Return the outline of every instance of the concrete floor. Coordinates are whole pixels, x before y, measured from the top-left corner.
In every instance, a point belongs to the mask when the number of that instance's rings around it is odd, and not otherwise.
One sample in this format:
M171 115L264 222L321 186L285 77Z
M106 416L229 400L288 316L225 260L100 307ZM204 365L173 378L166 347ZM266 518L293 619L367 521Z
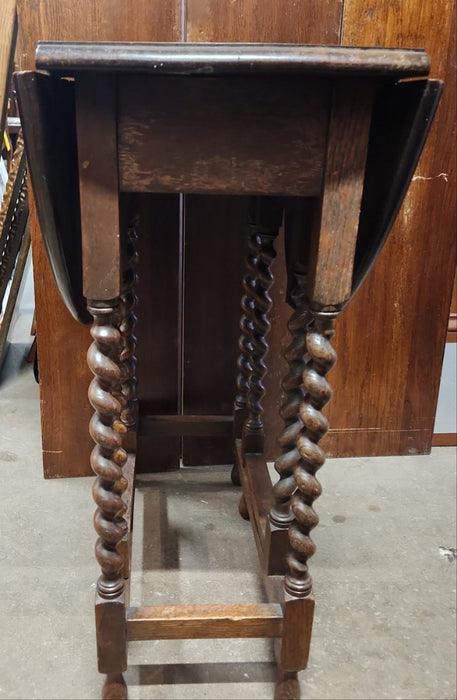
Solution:
M456 697L456 558L456 449L435 448L430 456L328 460L320 475L325 490L316 505L321 521L314 536L318 549L311 563L316 601L316 614L309 668L300 674L303 699L374 699L451 700ZM96 669L93 616L94 583L99 573L93 557L91 478L45 481L42 476L38 390L30 366L23 361L26 345L11 345L0 380L0 465L3 487L2 508L0 512L2 591L0 598L0 699L95 699L100 697L101 679ZM253 602L263 600L258 576L257 557L249 525L236 515L239 490L231 486L227 468L186 470L171 476L153 475L140 478L136 503L132 604L178 602ZM132 643L129 648L129 669L126 675L131 699L217 699L272 699L275 674L271 644L263 639Z

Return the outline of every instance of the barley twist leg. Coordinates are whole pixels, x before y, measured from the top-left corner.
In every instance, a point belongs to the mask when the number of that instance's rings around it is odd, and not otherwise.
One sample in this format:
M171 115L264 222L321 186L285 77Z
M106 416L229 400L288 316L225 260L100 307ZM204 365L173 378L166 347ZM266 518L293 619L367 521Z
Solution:
M302 383L302 375L307 362L306 339L306 330L310 317L303 288L304 277L300 277L300 284L297 288L292 300L295 308L287 326L292 337L291 342L285 351L285 358L289 367L288 372L281 383L285 398L280 410L280 415L284 422L284 427L278 439L282 452L275 463L275 469L280 477L273 487L274 504L270 512L270 522L272 526L286 530L294 518L290 504L291 497L296 488L294 473L295 466L300 457L296 444L298 436L303 426L299 413L300 406L304 399L304 393Z
M293 470L297 489L292 497L291 503L295 521L289 526L289 537L291 549L288 559L289 572L285 578L285 592L296 598L303 598L311 595L312 581L308 568L308 559L315 553L315 546L310 536L310 531L318 524L318 517L313 508L313 502L321 494L321 486L315 475L318 469L324 464L325 455L318 443L328 430L328 423L321 410L331 398L331 389L326 379L326 375L336 362L336 354L330 342L334 332L334 324L338 313L320 311L313 313L314 321L306 336L306 344L310 359L303 372L303 383L305 395L299 410L303 427L297 438L297 448L300 456Z
M122 566L122 560L117 551L117 546L124 536L126 525L123 515L125 507L121 496L127 484L122 472L122 468L128 456L122 446L122 436L127 431L120 419L122 405L119 400L122 374L119 359L123 343L121 333L115 325L116 307L99 308L89 305L89 309L95 319L90 333L94 340L88 351L88 364L94 376L89 389L89 400L95 411L90 424L90 433L96 444L91 455L91 466L97 476L93 489L94 499L98 507L94 517L95 528L99 537L96 544L96 556L102 570L102 574L98 582L98 592L102 598L113 598L123 589L123 580L119 573Z
M256 232L249 234L248 241L249 250L246 260L246 273L243 279L243 295L241 301L242 316L240 322L240 329L241 333L238 342L239 354L237 362L237 392L234 405L234 438L241 438L243 426L246 416L246 408L249 385L249 377L252 370L251 363L253 327L255 280L253 272L257 265L256 254L257 250L255 242ZM231 476L232 482L236 485L240 486L240 478L236 462L232 469Z
M265 339L270 327L267 317L271 304L269 290L273 281L271 270L271 264L275 256L273 241L278 234L282 219L283 202L280 198L268 197L251 197L249 204L249 221L248 254L246 258L246 273L243 280L242 315L240 325L241 333L238 346L240 351L238 359L237 393L234 409L234 438L243 438L244 452L261 452L263 448L263 427L261 417L262 410L261 401L264 391L262 380L266 371L264 359L268 349ZM231 473L233 483L240 485L240 480L237 463Z
M93 487L93 496L97 506L94 518L94 524L98 537L95 548L96 557L101 569L101 574L97 582L96 612L99 671L107 674L103 690L103 700L123 700L128 696L122 673L127 667L126 651L124 581L122 573L125 561L120 549L128 529L124 516L126 509L122 496L127 486L127 481L123 473L123 467L127 460L127 454L122 444L127 428L120 418L125 401L122 393L123 367L120 357L124 346L124 339L118 327L120 299L110 302L89 302L88 307L94 318L91 333L94 341L88 350L88 364L94 376L89 389L89 400L95 411L90 423L90 433L95 443L91 456L91 465L96 477Z
M255 258L255 270L253 264L253 271L255 279L254 298L254 310L252 320L253 330L251 340L252 349L251 358L251 371L248 381L247 408L248 416L245 426L244 439L246 452L263 452L263 425L262 418L263 408L261 403L265 390L263 383L263 379L266 373L265 359L268 349L266 337L270 329L268 314L272 306L272 302L269 291L273 283L273 277L271 266L276 254L273 243L278 231L264 231L260 229L253 237L253 242L257 251Z

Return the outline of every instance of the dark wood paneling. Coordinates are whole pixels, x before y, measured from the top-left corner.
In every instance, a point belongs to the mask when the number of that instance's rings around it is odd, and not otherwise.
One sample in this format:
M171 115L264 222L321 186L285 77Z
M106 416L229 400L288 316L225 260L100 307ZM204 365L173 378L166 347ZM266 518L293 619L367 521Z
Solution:
M121 240L118 189L116 104L116 76L103 76L99 75L92 80L83 74L76 82L76 95L75 99L78 154L79 187L81 214L82 261L83 269L83 294L89 300L110 300L119 296L122 290L121 267ZM106 259L113 263L107 275L99 275Z
M371 115L372 89L367 86L347 83L335 88L329 126L324 180L319 213L315 221L311 238L308 287L308 298L320 307L337 306L347 301L351 294L354 255L355 251L361 203Z
M87 426L92 410L87 399L87 389L91 377L85 358L90 339L88 329L76 323L66 310L56 289L43 247L35 213L32 207L31 216L32 245L34 260L35 296L40 385L44 472L46 477L78 476L91 474L89 455L92 445ZM76 3L72 0L18 0L18 14L19 22L17 60L19 69L34 68L34 54L38 40L175 41L180 39L181 0L82 0ZM149 341L149 330L143 333L144 322L140 320L138 354L142 383L151 386L147 378L153 363L156 380L154 397L160 396L166 406L177 402L177 357L170 358L171 352L176 352L176 344L160 332ZM139 445L139 468L177 468L179 455L179 441L168 440L167 445L154 450L151 445ZM171 235L162 241L161 256L178 258L176 227ZM143 235L139 243L142 258L146 259L153 254L157 255L157 240ZM161 221L164 227L176 226L176 214L167 206L154 214L154 221ZM147 278L147 295L163 299L163 291L146 268L143 274L140 263L140 274ZM177 304L177 275L171 275L166 297L170 308ZM154 352L145 352L142 359L141 346L146 347L154 347ZM141 320L141 305L138 311Z
M262 0L238 0L234 2L230 0L187 0L186 28L188 41L253 42L327 44L338 44L343 0L286 0L266 2Z
M20 51L18 55L22 69L33 68L36 45L38 40L92 41L178 41L181 36L181 0L103 0L81 0L77 3L72 0L17 0L19 23L19 33Z

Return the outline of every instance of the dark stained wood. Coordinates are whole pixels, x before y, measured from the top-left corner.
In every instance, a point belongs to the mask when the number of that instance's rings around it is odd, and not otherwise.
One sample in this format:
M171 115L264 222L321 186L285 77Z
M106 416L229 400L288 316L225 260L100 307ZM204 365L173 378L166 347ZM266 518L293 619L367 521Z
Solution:
M275 482L272 491L273 502L270 510L266 528L265 560L268 574L284 574L286 570L286 558L289 548L288 529L295 517L291 507L291 498L296 489L295 471L299 454L297 450L297 439L302 430L303 423L299 411L304 396L303 383L303 374L309 361L309 357L306 345L306 333L312 318L305 292L305 281L304 268L300 267L300 255L295 258L290 255L289 264L291 266L290 275L294 277L295 287L290 293L291 306L287 330L290 341L284 351L284 368L280 387L283 397L279 411L283 423L281 431L277 439L280 453L273 466L279 477ZM292 253L293 243L299 238L305 238L306 227L298 229L292 237L293 231L289 233L291 240L288 251ZM286 225L304 222L294 216L292 222L287 221Z
M261 42L270 42L321 44L337 44L343 4L342 0L283 0L266 4L263 0L239 0L235 3L225 0L186 0L186 41Z
M91 377L84 359L90 336L88 329L81 326L67 312L55 285L43 245L32 196L30 222L32 236L38 357L40 377L41 417L44 474L47 478L90 475L89 459L91 440L86 427L91 412L86 389ZM36 47L39 40L144 41L175 41L181 37L181 0L82 0L76 3L71 0L17 0L18 22L18 47L16 55L19 70L34 69ZM177 410L177 369L176 342L175 333L170 338L170 328L160 322L162 305L153 302L147 313L139 309L139 341L154 349L142 358L140 348L140 384L158 404L160 411ZM146 261L157 247L157 227L167 231L160 245L164 261L178 258L177 212L164 198L154 201L154 219L150 216L151 204L143 199L141 204L144 215L140 230L139 295L146 293L149 299L156 300L160 297L165 273L169 313L177 314L177 277L166 263L156 276L143 274L142 261ZM169 439L166 443L152 446L147 440L138 446L138 470L178 468L179 462L179 442ZM156 322L154 326L146 320L156 308ZM70 384L66 379L71 372L78 380ZM144 230L152 233L147 237L141 235ZM81 459L82 454L88 455L86 460ZM152 335L155 342L148 343Z
M429 57L423 51L355 47L349 55L344 47L248 43L219 43L202 44L198 42L179 44L173 43L114 43L68 42L39 42L36 54L36 68L72 74L76 71L95 71L99 70L134 73L145 72L152 75L190 75L201 76L231 75L291 75L300 74L326 76L405 78L428 75L430 67Z
M332 82L332 100L328 100L328 81L321 83L326 111L318 101L313 108L328 128L321 148L325 158L323 182L310 242L311 255L308 261L309 285L303 283L304 271L290 253L302 249L293 238L307 236L309 229L288 231L287 268L293 276L287 293L290 304L310 303L303 373L303 389L292 407L299 417L292 466L295 490L286 494L295 518L288 528L290 547L284 584L283 612L257 606L241 607L143 608L133 624L142 630L132 638L216 636L276 636L281 629L280 679L275 697L298 696L297 671L307 667L314 604L308 562L316 548L309 534L319 521L312 505L322 489L315 475L326 459L319 440L327 433L328 423L321 412L333 393L325 377L337 359L331 344L335 321L352 290L352 268L361 201L373 92L364 73L357 82L343 77ZM84 258L86 287L98 295L87 303L94 321L90 332L94 340L86 357L94 378L89 389L89 400L95 411L89 429L95 444L90 463L97 476L92 492L98 507L93 521L98 535L95 552L102 573L97 583L98 644L101 670L108 674L103 697L126 696L124 683L126 628L130 617L125 609L125 574L129 569L119 549L128 533L127 506L121 497L129 484L123 469L128 459L123 437L135 426L134 295L134 230L130 226L130 252L123 258L121 251L117 140L117 118L125 113L124 99L136 111L131 95L120 90L116 98L116 76L109 71L105 82L102 72L76 74L76 105L79 151ZM245 306L252 322L248 362L251 366L246 396L247 428L259 420L258 402L263 396L263 364L272 278L270 268L276 253L271 244L279 229L283 203L274 199L274 221L264 222L260 200L254 199L256 215L249 220L257 239L249 262L253 282L245 281L248 294L252 284L252 301ZM265 558L266 519L264 513L272 494L264 455L249 454L248 431L243 430L241 441L236 440L236 461L244 492L239 511L250 519L262 563ZM150 84L147 76L135 87L147 104ZM200 431L202 417L186 419L174 419L185 431L192 422ZM230 119L238 118L238 104L234 100L224 103ZM174 125L180 135L191 140L195 137L181 120ZM257 120L250 124L250 138L255 142L263 132ZM116 297L110 299L98 280L108 280ZM90 233L94 232L96 254L90 259ZM274 155L276 130L271 130L270 143ZM243 169L237 176L241 190L246 174ZM227 115L212 115L223 127ZM263 168L269 169L269 153L263 155ZM96 159L92 178L89 158ZM104 218L110 218L111 227L103 227ZM107 129L97 142L97 130ZM304 348L300 347L299 360L301 364ZM277 120L277 129L282 130L282 120ZM215 132L224 140L223 129ZM295 109L291 118L301 118ZM344 196L335 197L339 188ZM285 90L291 88L286 77Z
M125 597L126 585L124 575L129 573L129 525L125 517L129 509L122 497L128 486L128 474L123 472L129 456L124 448L124 438L129 429L121 420L121 404L118 398L122 391L122 352L124 348L120 331L119 307L122 300L118 299L111 302L93 301L88 308L94 319L91 330L93 341L87 354L88 365L94 376L89 388L89 399L94 411L90 424L90 434L95 443L91 455L90 464L96 476L92 491L97 507L94 517L94 526L98 536L95 547L95 555L102 572L97 581L95 612L99 671L108 675L104 688L104 699L111 695L112 675L116 677L116 686L121 680L121 675L127 666L126 648ZM131 500L130 509L134 506Z
M231 77L226 79L176 78L172 81L163 78L130 76L120 80L119 91L121 108L119 127L120 187L126 191L176 192L220 194L261 193L315 196L320 192L323 164L323 146L326 134L326 118L329 97L312 82L304 84L302 79L286 81L271 77L253 83L251 79ZM266 151L273 138L277 146L268 169L263 167ZM301 113L301 120L296 122L289 119L289 114ZM250 136L255 130L256 138Z
M90 322L82 292L81 234L75 117L74 83L56 79L48 75L28 71L14 74L18 100L24 123L23 130L31 165L29 169L34 188L38 217L41 224L43 241L51 263L53 275L65 305L74 318L84 323Z
M76 82L76 124L78 148L78 165L80 186L83 283L83 294L90 300L110 300L119 296L122 288L121 273L121 249L120 216L118 200L118 181L116 103L117 97L116 80L114 76L100 75L98 80L81 75ZM106 260L110 260L111 266L101 278L100 273Z
M401 81L378 91L374 102L363 194L357 239L351 295L354 295L371 269L373 263L385 242L408 188L428 133L428 128L433 122L434 115L442 93L442 82L433 80Z
M91 330L93 341L88 350L87 357L88 365L94 376L88 390L89 400L94 412L89 425L90 434L95 444L91 453L90 463L96 477L92 491L97 508L94 518L94 524L98 537L95 549L97 560L103 572L97 583L97 592L101 598L108 600L120 595L124 589L124 581L120 571L124 568L124 562L116 547L127 534L128 526L124 517L127 508L122 496L128 485L128 481L122 470L129 458L124 446L124 440L128 429L121 419L121 403L117 397L121 394L122 387L121 356L123 345L119 327L119 299L111 302L90 302L89 309L94 318Z
M290 598L286 596L284 607L284 631L281 645L280 668L284 671L295 671L307 668L310 647L314 613L314 599L311 597L296 599Z
M216 605L162 606L131 608L127 610L127 635L129 640L174 639L187 639L281 637L283 627L283 616L280 604L257 604Z
M353 263L357 237L370 127L373 87L361 83L353 84L342 81L335 89L329 126L324 178L320 208L314 224L310 247L309 276L307 284L307 295L314 308L338 307L349 299L352 287Z
M308 598L312 592L312 580L308 566L308 560L314 553L316 548L310 533L318 523L319 519L313 507L314 500L320 495L322 488L316 474L325 462L325 454L319 443L328 431L328 423L322 411L332 396L332 390L327 380L327 375L336 362L336 354L331 344L338 311L312 311L312 321L308 326L306 336L307 359L303 373L303 395L298 406L295 404L300 420L299 430L296 434L296 450L292 460L293 475L296 489L290 496L290 505L294 518L288 528L290 551L287 559L288 569L284 581L285 592L293 598L301 599ZM343 247L342 258L346 254ZM315 300L311 299L311 309Z
M76 41L172 41L179 40L181 35L181 4L179 0L170 0L165 3L161 0L85 0L75 3L70 0L39 0L38 4L29 0L17 0L21 39L21 56L22 67L33 67L38 40Z
M245 518L250 520L260 562L263 564L265 559L265 545L266 523L272 503L271 482L266 462L262 455L248 454L243 454L241 440L235 440L235 462L238 468L241 483L243 487L242 503L240 507L240 512Z
M115 675L127 669L126 640L127 642L125 619L125 606L122 593L117 600L107 601L96 596L95 605L95 614L97 634L97 642L98 666L100 673Z
M272 299L270 291L274 282L272 267L276 254L274 243L278 237L283 218L284 204L282 197L251 197L249 204L249 223L248 254L246 258L246 273L243 279L243 288L244 294L241 301L243 312L240 322L239 356L237 366L244 371L237 376L237 394L234 404L234 417L240 422L237 416L239 406L245 415L245 419L235 437L241 436L244 453L264 454L263 400L265 392L264 380L267 370L265 360L269 349L267 337L271 328L269 317L272 306ZM239 393L240 387L244 393Z

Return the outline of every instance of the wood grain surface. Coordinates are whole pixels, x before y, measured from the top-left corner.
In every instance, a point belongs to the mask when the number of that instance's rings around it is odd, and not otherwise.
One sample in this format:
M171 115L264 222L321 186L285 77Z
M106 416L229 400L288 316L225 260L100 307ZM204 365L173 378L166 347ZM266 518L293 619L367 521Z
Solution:
M321 200L312 235L309 266L308 295L313 305L324 307L341 305L349 299L352 287L353 263L357 237L371 117L372 89L363 83L356 86L343 82L334 92L328 131L326 161Z
M127 612L127 632L129 640L227 638L280 637L283 629L283 616L280 604L253 604L233 604L161 606L130 608Z
M258 42L276 43L338 44L340 23L343 0L300 0L284 0L266 3L262 0L240 0L235 3L228 0L186 0L186 41Z
M225 194L263 194L316 196L320 192L323 170L323 159L330 91L317 90L316 80L291 79L287 81L273 76L257 78L254 85L251 78L237 77L221 78L176 77L171 81L165 77L147 76L128 76L119 80L119 140L120 186L125 191ZM289 120L289 114L300 114L300 120ZM263 165L268 157L268 169ZM271 153L272 142L276 146Z
M83 75L76 82L76 93L75 98L78 153L79 188L81 212L82 261L83 271L83 294L89 300L110 300L120 296L122 283L120 215L119 211L117 145L116 103L117 95L116 76L104 76L98 75L94 78ZM101 275L100 270L106 270L105 274ZM106 269L106 261L111 263Z

